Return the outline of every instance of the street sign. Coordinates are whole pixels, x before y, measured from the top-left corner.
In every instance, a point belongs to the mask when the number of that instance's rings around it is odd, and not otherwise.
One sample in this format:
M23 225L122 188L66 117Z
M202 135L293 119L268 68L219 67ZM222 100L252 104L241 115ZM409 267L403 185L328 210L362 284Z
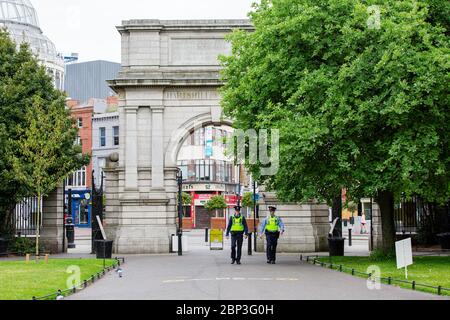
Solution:
M407 280L408 278L408 271L407 267L413 264L412 247L412 245L411 238L409 238L404 240L396 242L396 250L397 264L397 268L400 269L405 268L405 274Z
M224 249L223 238L223 231L221 230L211 230L210 233L210 250L222 250Z

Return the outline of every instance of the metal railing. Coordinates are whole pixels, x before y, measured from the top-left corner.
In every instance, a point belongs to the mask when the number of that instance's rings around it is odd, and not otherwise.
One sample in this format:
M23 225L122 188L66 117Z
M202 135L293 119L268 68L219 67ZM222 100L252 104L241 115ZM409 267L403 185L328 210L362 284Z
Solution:
M12 225L15 230L15 234L20 237L21 236L34 236L36 232L36 227L39 222L42 227L42 216L41 216L38 223L38 199L37 197L26 197L21 202L17 203L14 212L12 216ZM40 199L42 209L42 199Z
M39 300L58 300L59 297L67 297L85 289L96 282L104 277L105 275L113 270L118 270L121 265L125 263L125 258L115 258L116 262L111 266L106 267L101 271L93 275L89 278L83 281L77 286L64 290L59 289L55 292L44 296L36 297L32 297L32 300L38 301Z
M450 293L450 289L442 286L433 286L431 285L418 283L414 281L401 280L390 277L377 277L372 274L364 272L359 271L354 268L350 268L340 264L327 263L319 260L322 258L327 258L329 257L312 256L308 256L304 257L301 255L299 260L309 263L333 270L341 272L347 272L354 276L362 276L373 281L380 281L380 283L384 283L390 285L395 285L395 283L404 284L410 285L412 290L416 290L420 287L431 289L436 291L437 295L441 296L444 291Z

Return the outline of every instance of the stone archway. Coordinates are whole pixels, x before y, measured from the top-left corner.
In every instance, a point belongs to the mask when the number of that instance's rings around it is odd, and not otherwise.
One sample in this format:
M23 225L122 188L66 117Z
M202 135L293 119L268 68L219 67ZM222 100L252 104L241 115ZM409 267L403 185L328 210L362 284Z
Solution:
M117 78L108 82L119 95L120 148L118 153L109 161L105 170L106 178L106 230L109 239L114 240L115 253L169 253L171 235L176 233L177 155L183 141L192 128L203 123L232 123L222 118L219 91L221 85L219 55L231 53L230 45L224 37L235 28L251 31L253 27L248 20L195 20L185 21L131 20L118 27L122 39L122 68ZM280 246L283 251L315 251L323 249L328 225L328 209L314 204L302 206L289 204L282 207L289 230L284 244ZM278 201L268 192L261 203L263 213L267 205Z

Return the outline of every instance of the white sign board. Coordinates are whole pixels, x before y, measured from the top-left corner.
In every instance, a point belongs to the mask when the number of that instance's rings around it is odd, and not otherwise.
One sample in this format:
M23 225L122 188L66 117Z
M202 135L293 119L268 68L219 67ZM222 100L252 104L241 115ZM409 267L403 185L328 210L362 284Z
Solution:
M410 238L397 242L396 243L396 247L397 267L398 269L405 268L406 278L408 277L407 272L407 267L413 264L412 245L411 238Z

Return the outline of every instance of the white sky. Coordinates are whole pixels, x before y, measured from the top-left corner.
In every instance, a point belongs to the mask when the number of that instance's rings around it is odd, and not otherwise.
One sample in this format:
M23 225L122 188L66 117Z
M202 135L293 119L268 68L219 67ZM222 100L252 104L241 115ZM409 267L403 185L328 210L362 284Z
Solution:
M31 0L37 12L42 30L55 44L58 51L65 54L76 52L80 54L80 61L98 60L99 59L120 62L120 37L115 27L121 24L121 20L136 19L236 19L246 18L254 0Z

